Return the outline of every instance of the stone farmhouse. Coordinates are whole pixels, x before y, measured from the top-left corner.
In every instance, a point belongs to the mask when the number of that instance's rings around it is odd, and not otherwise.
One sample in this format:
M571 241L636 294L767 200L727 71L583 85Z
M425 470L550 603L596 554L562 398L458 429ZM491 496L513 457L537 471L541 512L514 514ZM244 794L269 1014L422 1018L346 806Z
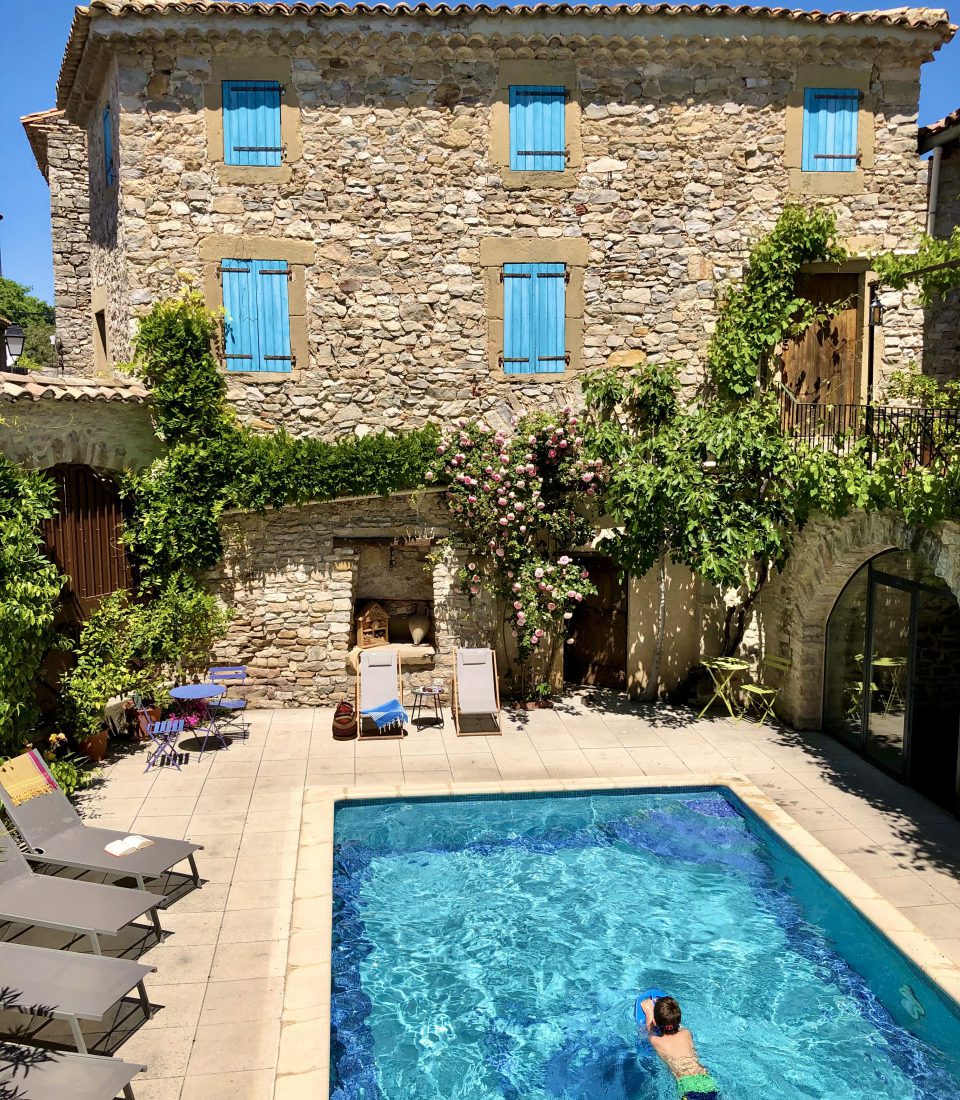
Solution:
M921 67L953 33L946 12L926 9L833 14L693 5L540 5L534 8L153 0L94 0L76 13L53 108L23 120L51 192L57 318L64 378L6 380L4 400L17 409L17 428L0 429L2 447L39 466L93 468L99 475L153 457L148 394L112 373L129 355L138 315L190 275L226 315L222 363L235 409L252 425L329 438L480 416L497 425L528 409L576 404L583 370L669 359L680 363L691 391L701 380L719 293L789 200L821 201L835 210L851 261L806 272L802 292L821 301L846 300L827 348L810 341L785 363L783 384L794 402L857 405L882 399L889 374L914 362L942 378L957 374L957 355L948 335L923 343L931 322L913 297L879 288L883 328L869 325L869 256L883 249L910 250L928 221L928 164L918 156L917 111ZM406 617L425 608L431 620L427 646L404 648L405 666L418 683L448 676L453 646L480 632L453 580L454 561L428 565L429 546L447 531L441 499L430 493L228 517L230 552L215 585L237 614L221 655L248 663L259 699L307 705L346 693L358 611L379 601L402 642ZM932 689L950 671L942 640L960 621L960 530L921 535L885 517L858 517L841 524L813 523L756 617L755 644L791 657L782 712L801 728L825 726L849 740L862 723L851 690L867 624L888 608L891 660L912 636L916 647L895 670L910 681L915 729L922 706L945 708L956 732L960 699ZM601 558L592 559L601 592L585 614L567 672L571 678L641 689L650 666L656 588L648 577L621 582ZM712 647L718 597L681 570L671 570L664 682L670 687ZM885 714L880 741L890 767L906 766L911 720ZM922 787L957 746L936 747L914 778ZM957 129L948 119L923 149ZM949 204L941 201L936 229L942 233Z

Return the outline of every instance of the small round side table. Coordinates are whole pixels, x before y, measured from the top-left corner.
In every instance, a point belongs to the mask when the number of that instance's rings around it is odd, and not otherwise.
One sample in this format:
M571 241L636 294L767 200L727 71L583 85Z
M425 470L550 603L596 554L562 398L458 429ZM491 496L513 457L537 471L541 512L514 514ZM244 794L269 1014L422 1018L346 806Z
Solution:
M443 688L439 685L431 685L427 687L415 688L411 719L412 724L419 729L426 725L437 725L442 728L445 724L440 701ZM428 703L432 705L432 713L423 714L424 706Z

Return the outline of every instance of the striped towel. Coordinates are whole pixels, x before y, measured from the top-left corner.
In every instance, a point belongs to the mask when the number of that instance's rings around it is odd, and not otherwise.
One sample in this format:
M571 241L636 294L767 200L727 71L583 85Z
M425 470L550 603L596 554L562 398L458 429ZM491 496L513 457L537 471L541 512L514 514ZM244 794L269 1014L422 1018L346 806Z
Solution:
M409 723L409 716L399 700L393 699L379 706L361 711L362 716L370 718L375 724L379 730L394 725L403 725Z
M36 798L57 789L56 783L37 752L32 750L0 765L0 782L15 807Z

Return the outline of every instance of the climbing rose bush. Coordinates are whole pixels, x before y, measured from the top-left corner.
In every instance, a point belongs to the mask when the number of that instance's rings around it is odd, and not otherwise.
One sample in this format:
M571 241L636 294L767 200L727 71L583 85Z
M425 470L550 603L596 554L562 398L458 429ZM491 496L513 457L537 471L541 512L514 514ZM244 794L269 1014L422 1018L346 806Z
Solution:
M457 544L468 549L468 564L459 574L460 585L474 598L485 590L501 602L505 622L515 636L521 661L554 645L574 606L596 590L587 573L571 560L568 549L590 542L594 527L590 517L604 481L602 461L584 457L580 422L568 407L557 413L536 413L513 421L510 431L494 431L482 422L457 421L437 446L437 462L427 474L428 480L448 481L447 503L459 526Z

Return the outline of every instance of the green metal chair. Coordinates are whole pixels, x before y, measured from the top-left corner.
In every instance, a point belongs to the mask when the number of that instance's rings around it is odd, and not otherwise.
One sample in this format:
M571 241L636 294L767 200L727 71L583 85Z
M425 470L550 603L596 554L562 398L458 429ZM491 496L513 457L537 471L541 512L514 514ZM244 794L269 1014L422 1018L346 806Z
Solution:
M759 666L757 682L744 683L739 686L745 700L745 706L740 716L742 718L750 709L759 714L756 724L761 725L772 714L786 674L791 666L791 660L773 655L762 659Z

